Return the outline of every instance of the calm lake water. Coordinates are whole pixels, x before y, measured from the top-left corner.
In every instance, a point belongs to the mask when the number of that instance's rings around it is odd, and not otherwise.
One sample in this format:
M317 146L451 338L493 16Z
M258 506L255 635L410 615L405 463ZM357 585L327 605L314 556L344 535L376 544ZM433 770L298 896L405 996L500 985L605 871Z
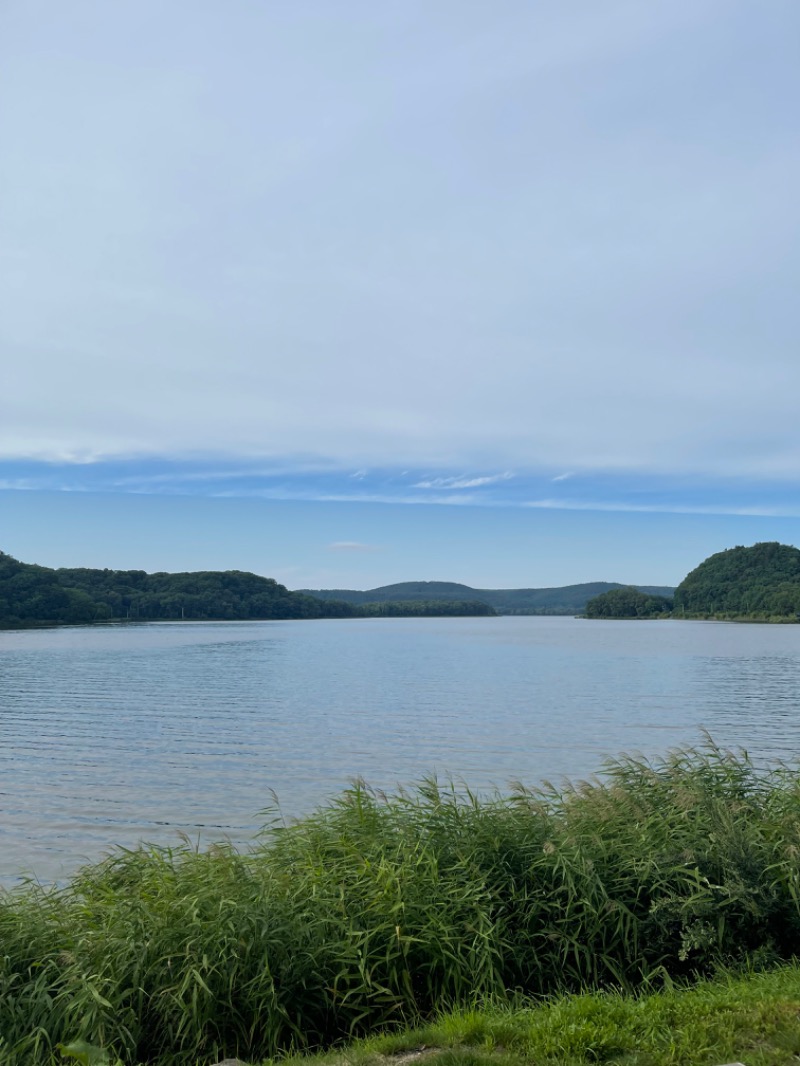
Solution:
M673 746L701 742L704 728L722 745L743 745L757 761L795 760L800 753L800 626L767 626L680 622L592 622L567 618L513 617L484 619L392 619L143 625L0 633L0 880L9 885L22 870L44 879L60 878L82 861L99 857L115 844L131 846L142 839L174 844L182 831L194 841L247 840L264 820L274 792L287 816L305 813L359 776L384 789L412 783L426 774L455 775L476 789L586 775L601 768L604 757L635 749L653 756Z

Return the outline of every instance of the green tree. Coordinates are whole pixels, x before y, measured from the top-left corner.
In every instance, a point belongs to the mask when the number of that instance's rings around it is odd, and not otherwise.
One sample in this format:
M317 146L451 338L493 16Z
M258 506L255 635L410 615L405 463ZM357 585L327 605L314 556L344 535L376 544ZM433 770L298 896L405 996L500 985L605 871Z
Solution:
M646 594L630 586L611 590L593 598L587 604L584 615L588 618L606 618L629 619L663 617L668 615L672 608L672 601L665 597Z

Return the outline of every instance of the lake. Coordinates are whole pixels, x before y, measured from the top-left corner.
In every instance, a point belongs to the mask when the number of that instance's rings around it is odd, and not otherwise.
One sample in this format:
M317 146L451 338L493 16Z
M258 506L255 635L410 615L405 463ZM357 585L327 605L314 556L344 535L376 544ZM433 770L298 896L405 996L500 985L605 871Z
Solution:
M601 768L604 758L628 750L655 756L674 746L700 743L705 729L722 745L744 746L757 762L794 761L800 751L800 627L686 622L598 622L558 617L502 617L498 618L372 619L243 623L175 623L0 632L0 881L9 885L24 870L46 880L61 878L81 862L98 858L114 845L134 846L140 839L172 844L184 833L194 842L251 839L277 798L286 818L307 812L359 776L383 790L408 785L428 774L453 775L477 790L587 775Z

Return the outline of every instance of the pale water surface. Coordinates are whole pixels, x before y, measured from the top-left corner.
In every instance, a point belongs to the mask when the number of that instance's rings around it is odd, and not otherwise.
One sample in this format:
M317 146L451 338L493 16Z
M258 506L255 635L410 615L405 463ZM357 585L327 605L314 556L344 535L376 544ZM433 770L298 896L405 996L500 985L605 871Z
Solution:
M99 857L115 844L131 846L141 839L174 844L182 831L194 841L251 839L275 790L287 817L305 813L359 776L382 789L412 783L428 773L453 774L478 789L586 775L601 768L604 757L635 749L652 756L674 746L701 742L703 728L724 745L743 745L757 761L795 760L800 750L800 627L675 622L592 622L569 618L511 617L483 619L390 619L141 625L0 633L0 880L10 884L22 870L44 879L61 878L82 861Z

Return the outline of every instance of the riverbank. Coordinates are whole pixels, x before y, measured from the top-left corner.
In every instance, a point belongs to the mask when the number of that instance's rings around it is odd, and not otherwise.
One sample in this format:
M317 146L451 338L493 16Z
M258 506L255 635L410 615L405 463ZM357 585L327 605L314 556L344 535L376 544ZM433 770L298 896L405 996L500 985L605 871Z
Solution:
M800 774L791 770L756 771L746 758L708 747L675 753L657 764L622 757L601 781L484 800L431 782L392 798L356 786L316 814L288 827L276 822L251 854L215 846L207 851L150 849L123 852L85 870L61 891L30 886L0 899L0 1060L6 1066L48 1064L54 1046L80 1038L112 1049L123 1061L182 1066L232 1055L252 1060L293 1050L328 1046L379 1030L419 1024L450 1007L604 988L636 989L702 978L722 966L765 966L800 954Z

